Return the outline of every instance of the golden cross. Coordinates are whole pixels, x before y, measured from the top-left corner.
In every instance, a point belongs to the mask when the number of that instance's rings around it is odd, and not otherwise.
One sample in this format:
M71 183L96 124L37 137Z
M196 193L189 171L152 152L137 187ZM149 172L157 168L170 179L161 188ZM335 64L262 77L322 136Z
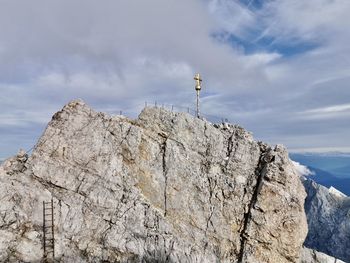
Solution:
M199 73L198 73L196 74L195 75L194 80L196 80L196 82L195 89L199 91L201 88L201 84L202 80Z

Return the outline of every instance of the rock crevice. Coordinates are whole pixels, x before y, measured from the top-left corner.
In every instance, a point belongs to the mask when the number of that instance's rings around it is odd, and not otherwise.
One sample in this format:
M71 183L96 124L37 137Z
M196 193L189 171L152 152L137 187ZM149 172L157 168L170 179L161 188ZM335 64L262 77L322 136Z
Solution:
M252 211L255 206L256 202L257 202L258 196L261 190L264 178L264 171L263 171L267 162L266 158L265 160L267 154L270 153L271 149L269 147L268 149L262 148L261 151L258 164L256 168L255 173L257 180L252 197L248 205L248 210L244 215L243 226L242 230L240 234L241 243L240 247L240 252L238 258L238 262L241 263L243 262L244 253L245 249L245 244L247 240L247 228L250 222L252 215ZM273 159L271 158L270 162Z

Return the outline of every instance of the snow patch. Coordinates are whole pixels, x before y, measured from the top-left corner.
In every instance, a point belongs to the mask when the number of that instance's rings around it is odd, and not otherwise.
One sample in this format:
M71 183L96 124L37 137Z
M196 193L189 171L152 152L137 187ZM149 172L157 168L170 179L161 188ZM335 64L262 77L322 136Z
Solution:
M337 189L332 186L329 188L329 193L330 193L338 197L343 197L341 198L346 197L348 196L346 195Z

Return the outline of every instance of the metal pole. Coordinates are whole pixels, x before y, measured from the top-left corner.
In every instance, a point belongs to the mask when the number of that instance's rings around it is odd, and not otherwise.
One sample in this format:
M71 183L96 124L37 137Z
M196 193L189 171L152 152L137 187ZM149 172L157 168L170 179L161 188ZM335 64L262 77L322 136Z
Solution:
M197 96L196 110L196 115L198 119L200 117L199 106L199 90L196 91L197 95L196 98Z
M196 82L195 88L196 92L196 117L199 118L200 118L199 105L199 95L201 88L201 84L202 80L199 73L198 73L196 74L195 75L194 79Z

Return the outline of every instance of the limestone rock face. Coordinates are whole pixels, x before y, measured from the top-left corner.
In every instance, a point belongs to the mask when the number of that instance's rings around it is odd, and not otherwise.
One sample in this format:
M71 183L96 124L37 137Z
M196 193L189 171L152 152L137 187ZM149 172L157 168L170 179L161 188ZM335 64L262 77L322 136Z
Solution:
M314 249L343 260L350 263L350 197L341 194L333 189L329 189L310 180L305 180L304 183L308 195L305 202L305 209L307 216L309 231L308 235L305 241L305 245L310 248Z
M70 103L54 116L29 157L22 152L5 162L0 168L0 261L21 262L31 262L40 261L42 257L42 202L54 199L55 213L55 252L57 260L63 262L267 262L275 263L299 262L301 249L307 230L304 208L305 191L283 146L271 147L263 143L254 141L251 134L238 126L230 125L214 125L184 113L175 113L159 108L145 108L135 121L122 116L110 116L93 110L79 99Z

